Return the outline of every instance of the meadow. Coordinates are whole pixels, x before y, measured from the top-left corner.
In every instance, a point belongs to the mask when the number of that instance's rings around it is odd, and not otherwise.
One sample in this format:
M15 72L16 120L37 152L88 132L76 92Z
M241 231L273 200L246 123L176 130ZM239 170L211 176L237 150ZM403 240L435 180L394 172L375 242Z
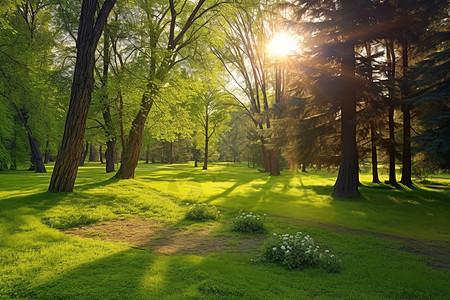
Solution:
M51 173L39 174L23 171L0 171L0 298L41 299L345 299L448 299L450 295L450 217L450 199L449 176L444 174L415 185L412 189L401 187L395 189L383 184L371 184L369 174L361 174L361 198L340 199L331 197L335 176L324 171L303 173L284 171L280 177L274 177L239 164L215 164L205 171L187 164L139 164L134 180L113 180L100 164L90 163L80 168L73 193L47 193ZM309 235L323 248L329 249L342 260L342 271L332 274L316 267L291 270L261 260L261 247L272 234L294 234L299 231ZM265 232L253 234L231 232L232 220L243 211L265 215ZM216 206L220 212L219 220L201 221L185 220L185 214L196 202Z

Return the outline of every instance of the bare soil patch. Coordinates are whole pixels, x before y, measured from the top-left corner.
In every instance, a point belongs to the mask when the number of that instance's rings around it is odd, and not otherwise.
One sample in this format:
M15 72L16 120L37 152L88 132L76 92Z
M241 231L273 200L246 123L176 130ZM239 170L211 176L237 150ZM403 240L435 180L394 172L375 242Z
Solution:
M128 243L133 248L149 250L156 254L167 255L196 255L203 256L213 253L225 252L236 253L252 253L258 250L261 246L265 238L264 236L258 236L250 238L237 238L222 236L213 236L215 227L208 227L196 230L188 229L178 229L170 228L169 224L146 219L129 219L106 222L65 231L65 233L86 237L97 238L103 240Z

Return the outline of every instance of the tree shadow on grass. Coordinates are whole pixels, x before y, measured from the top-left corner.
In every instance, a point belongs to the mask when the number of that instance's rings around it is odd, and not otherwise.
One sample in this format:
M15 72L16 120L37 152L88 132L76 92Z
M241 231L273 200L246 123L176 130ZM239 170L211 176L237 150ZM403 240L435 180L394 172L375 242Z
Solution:
M46 191L48 192L42 192L26 196L20 196L10 197L1 201L0 202L0 215L4 214L10 211L19 209L24 207L28 207L34 209L38 211L44 211L56 205L66 197L68 193L53 193Z
M20 298L37 299L178 299L182 298L197 299L209 298L236 299L246 295L251 298L250 292L242 289L242 285L246 285L243 280L240 289L222 281L213 281L215 286L208 288L208 284L216 276L224 277L216 273L215 258L207 258L192 256L160 256L154 255L145 250L129 249L82 265L68 271L59 276L37 286L29 288L25 286L13 296ZM239 270L233 270L232 273L239 273ZM239 264L234 266L240 268Z

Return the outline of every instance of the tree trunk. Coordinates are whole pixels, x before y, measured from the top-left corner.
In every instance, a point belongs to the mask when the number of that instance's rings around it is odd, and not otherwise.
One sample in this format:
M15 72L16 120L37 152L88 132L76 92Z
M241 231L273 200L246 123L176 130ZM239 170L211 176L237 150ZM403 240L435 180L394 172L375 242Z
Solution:
M371 140L372 168L372 178L373 176L372 182L377 183L379 183L378 170L377 150L376 147L376 138L375 131L373 123L372 122L370 126L371 134Z
M99 154L101 164L104 164L103 155L103 148L102 146L104 145L100 145Z
M172 164L173 162L173 142L170 142L169 145L169 164Z
M270 159L268 151L266 148L264 139L261 139L261 143L262 151L263 160L264 168L265 172L270 172Z
M402 174L401 183L407 186L412 186L411 171L411 148L410 139L411 135L410 114L410 108L408 104L403 103L402 107L403 115L403 155ZM403 71L402 87L403 100L407 98L409 94L408 81L408 45L407 41L402 41L402 67Z
M49 162L50 152L49 145L49 141L47 138L46 144L46 148L44 154L44 164Z
M269 149L270 165L270 175L273 176L280 176L280 171L279 162L278 151L275 149L271 149L270 151Z
M208 108L206 109L205 120L205 128L204 126L205 132L205 142L204 155L204 159L203 170L207 170L208 156L209 130L209 121Z
M356 143L356 93L353 81L355 70L355 58L353 42L347 42L343 44L342 73L345 77L343 82L344 88L341 97L341 161L338 176L334 188L333 196L342 197L355 195L359 195L358 186L358 157Z
M122 153L121 165L114 178L125 179L130 179L134 178L135 169L138 163L139 155L142 144L142 137L146 119L153 105L153 98L158 92L156 85L148 84L148 93L146 92L142 95L141 107L132 123L131 128L125 143L125 147Z
M114 138L106 142L107 148L105 154L106 163L106 167L105 168L107 173L110 173L115 171L115 166L116 146L116 139Z
M394 114L395 105L394 92L392 87L395 77L395 73L396 61L393 41L386 41L386 49L388 69L388 79L389 107L388 117L389 133L388 153L389 159L389 180L385 183L395 185L397 184L396 179L396 174L395 157L396 151Z
M95 160L94 154L95 148L92 143L91 143L89 147L89 153L88 162L94 162Z
M104 26L106 22L107 17L115 4L116 0L105 0L100 10L98 10L98 0L83 0L81 10L76 44L77 48L77 54L70 99L69 107L61 146L59 150L49 187L49 191L56 192L72 192L76 178L78 168L78 164L82 149L86 125L86 120L91 100L94 79L95 51ZM98 11L97 18L95 21L96 11Z
M209 140L210 139L206 138L205 141L204 155L204 159L203 170L207 170L208 158L209 152L208 154Z
M17 106L14 102L10 100L10 102L13 106L17 113L19 118L22 122L27 133L28 138L30 147L31 157L30 159L31 161L30 171L34 171L38 173L46 173L45 166L43 162L43 158L42 154L40 150L39 144L32 134L31 129L28 125L28 122L26 114L23 114L21 110Z
M302 163L301 172L306 172L306 167L304 163L303 165Z
M395 152L396 154L395 145L395 134L394 113L394 106L390 104L388 116L389 118L389 142L388 147L389 157L389 179L387 183L392 185L396 184L396 177Z
M85 161L88 151L89 147L89 143L87 142L86 141L85 149L81 154L79 162L79 166L84 166Z
M34 168L34 171L38 173L46 173L46 169L43 160L42 154L40 150L38 141L30 134L28 134L29 144L30 142L31 154L31 162Z

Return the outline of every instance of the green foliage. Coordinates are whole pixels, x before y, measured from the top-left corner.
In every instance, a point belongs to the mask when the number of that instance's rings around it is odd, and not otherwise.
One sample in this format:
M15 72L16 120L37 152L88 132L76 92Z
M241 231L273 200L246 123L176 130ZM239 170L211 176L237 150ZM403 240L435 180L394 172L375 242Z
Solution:
M329 250L322 251L320 248L309 235L304 236L302 232L298 232L294 235L285 234L281 235L274 233L272 238L265 244L262 255L264 261L276 263L281 265L290 270L307 267L321 267L330 272L334 273L342 271L341 261L336 258L334 254L331 254Z
M216 220L218 219L220 215L218 210L215 206L211 206L204 203L200 204L194 204L192 208L189 209L186 213L185 218L188 220L204 221L205 220Z
M436 167L450 170L450 131L450 108L447 101L450 97L450 70L449 66L450 62L450 48L433 53L413 69L416 79L414 85L418 93L413 97L407 100L407 104L411 104L416 108L421 119L420 124L423 130L420 134L410 139L417 143L416 152L424 152L426 155L426 161Z
M265 214L262 216L249 212L248 213L240 211L240 215L237 216L233 221L232 226L232 230L237 232L248 233L260 233L265 232L264 221L265 223Z

